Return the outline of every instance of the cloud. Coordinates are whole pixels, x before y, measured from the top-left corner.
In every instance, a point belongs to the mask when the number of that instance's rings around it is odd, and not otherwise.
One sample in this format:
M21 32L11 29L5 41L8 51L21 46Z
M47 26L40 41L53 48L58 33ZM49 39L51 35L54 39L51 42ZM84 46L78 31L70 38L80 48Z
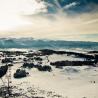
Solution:
M93 3L91 3L88 5L92 8L93 5L94 9L89 12L81 13L69 14L65 11L61 10L64 8L58 7L57 8L58 11L55 13L48 13L48 11L47 9L44 11L47 11L43 13L42 8L40 9L38 8L36 9L40 11L36 11L41 13L31 14L32 10L28 15L27 12L28 12L26 9L26 13L23 14L23 16L21 16L22 20L28 21L28 24L24 26L24 25L17 27L13 30L11 30L4 32L0 33L0 36L3 37L32 37L38 39L50 39L57 40L55 39L62 40L73 40L90 41L98 41L97 37L95 37L98 36L98 19L97 4ZM78 5L77 1L69 3L64 6L68 9L70 8ZM41 2L42 6L43 6L44 2ZM96 35L97 36L92 36L94 35L92 34ZM45 4L45 6L44 7L47 8Z
M75 2L73 2L69 4L64 7L64 9L68 9L72 7L77 5L77 3Z
M55 39L60 40L80 40L85 41L83 40L88 41L98 41L97 37L94 36L93 35L91 39L91 35L96 34L96 36L98 36L97 33L98 35L98 23L97 16L98 18L98 13L93 13L93 12L91 13L86 13L76 16L71 17L73 16L71 16L60 14L59 13L52 16L53 15L49 15L54 18L52 19L48 18L49 16L48 17L38 16L34 17L36 16L30 16L26 17L31 24L26 26L26 27L24 26L16 29L11 32L10 31L6 33L6 36L3 32L2 36L17 37L32 37L38 39L50 39L57 40ZM90 35L90 39L89 37Z

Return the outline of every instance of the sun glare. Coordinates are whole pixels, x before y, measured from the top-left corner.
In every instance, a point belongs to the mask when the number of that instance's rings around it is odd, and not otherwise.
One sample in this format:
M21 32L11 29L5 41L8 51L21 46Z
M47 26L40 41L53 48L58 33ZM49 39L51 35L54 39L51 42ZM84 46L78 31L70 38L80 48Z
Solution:
M7 17L3 16L1 17L0 15L0 30L3 31L12 30L16 28L22 26L30 24L28 23L30 22L26 21L20 17L16 15L8 15L10 16L5 16Z
M32 12L33 13L35 8L34 7L36 6L33 6L33 2L31 7L30 2L27 2L28 0L20 0L22 1L18 0L0 0L0 31L5 31L15 29L15 28L30 24L30 22L22 17L21 16L22 12L24 13L22 14L27 14ZM30 1L32 0L29 0Z

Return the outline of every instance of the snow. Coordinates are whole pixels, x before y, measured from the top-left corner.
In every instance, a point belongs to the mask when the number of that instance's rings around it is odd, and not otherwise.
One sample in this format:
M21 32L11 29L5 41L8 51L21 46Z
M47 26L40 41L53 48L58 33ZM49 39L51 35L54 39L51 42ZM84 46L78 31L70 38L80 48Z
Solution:
M18 97L15 98L31 98L30 96L34 95L35 96L39 96L43 97L48 98L98 98L98 67L81 66L75 67L77 66L69 66L62 68L64 69L59 69L52 66L52 72L41 72L34 68L32 69L26 69L27 72L29 72L29 76L25 77L26 78L17 79L13 78L13 75L19 67L20 69L22 65L22 62L17 62L19 63L15 63L14 66L11 67L11 74L12 86L16 86L17 88L18 89L14 88L13 92L17 92L25 95ZM73 58L72 56L68 57L67 55L58 55L54 54L50 56L48 56L48 58L50 61L67 60L82 60L79 58ZM41 57L44 58L43 65L44 64L48 64L47 62L47 58L46 60L45 57ZM0 88L3 85L1 80L0 83ZM6 81L6 76L5 77L4 75L3 80ZM28 96L30 97L25 97ZM0 98L2 98L1 96ZM39 98L41 97L37 97Z

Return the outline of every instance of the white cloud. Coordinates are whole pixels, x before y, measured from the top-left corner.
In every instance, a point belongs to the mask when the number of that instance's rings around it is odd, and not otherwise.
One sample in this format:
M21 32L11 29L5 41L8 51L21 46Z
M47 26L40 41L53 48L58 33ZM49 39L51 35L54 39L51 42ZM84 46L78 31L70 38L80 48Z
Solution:
M73 2L69 4L64 7L64 9L68 9L72 7L77 5L77 2Z

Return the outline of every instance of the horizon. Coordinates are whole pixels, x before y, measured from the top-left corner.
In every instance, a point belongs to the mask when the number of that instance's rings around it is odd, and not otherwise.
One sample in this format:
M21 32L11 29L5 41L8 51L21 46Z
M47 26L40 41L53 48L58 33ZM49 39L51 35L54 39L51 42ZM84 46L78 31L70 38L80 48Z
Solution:
M71 40L59 39L48 39L42 38L44 39L30 37L0 37L0 41L2 39L8 40L15 39L19 40L17 39L27 39L25 40L30 39L38 41L40 40L45 41L58 41L71 42L87 42L94 43L98 43L98 42L93 40L94 41L89 41L85 40L87 41L83 40Z

